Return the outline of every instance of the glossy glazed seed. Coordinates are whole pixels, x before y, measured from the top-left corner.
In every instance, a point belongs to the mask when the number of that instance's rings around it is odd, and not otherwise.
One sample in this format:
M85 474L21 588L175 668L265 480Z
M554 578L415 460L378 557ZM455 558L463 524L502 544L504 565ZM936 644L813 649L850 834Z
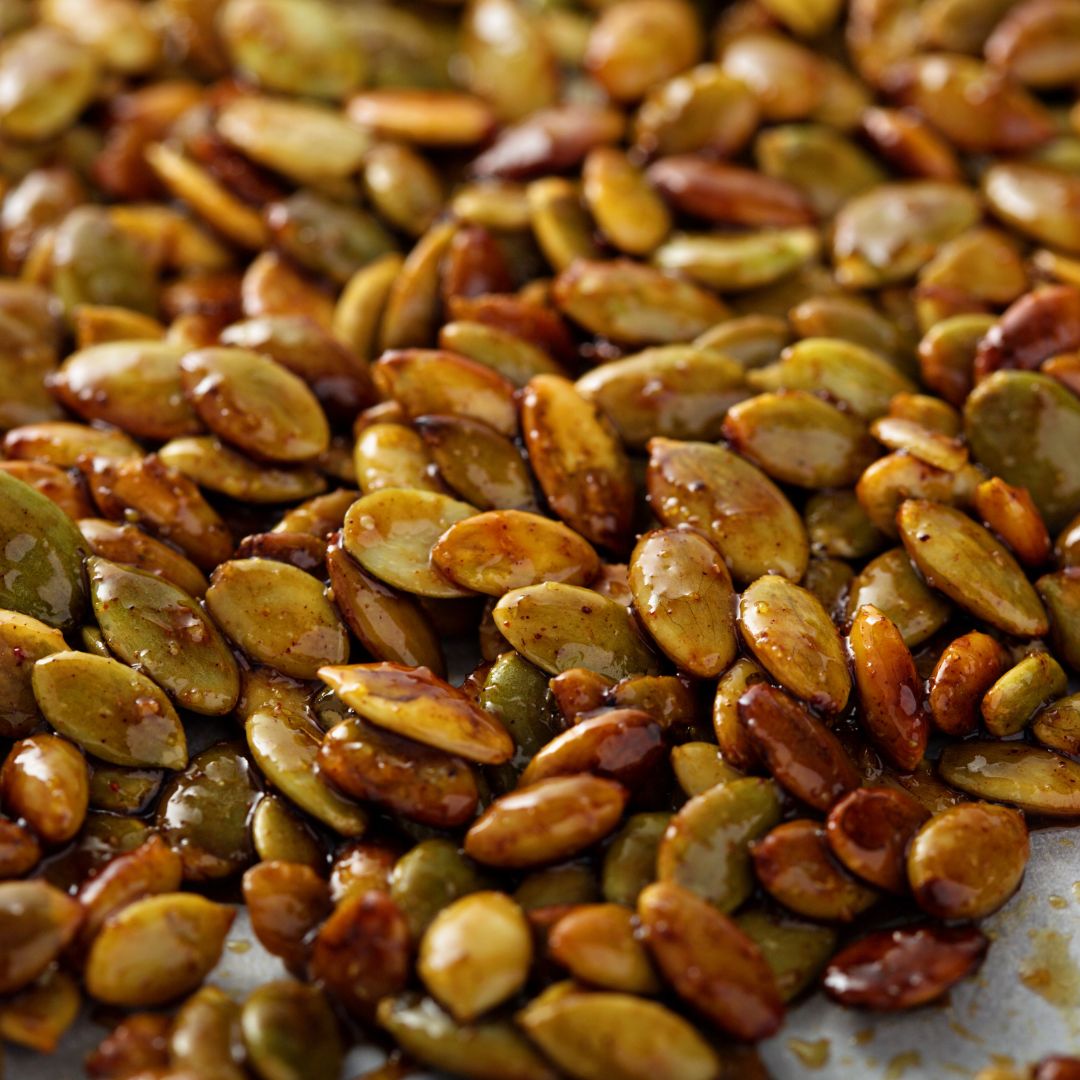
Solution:
M549 778L496 800L465 835L465 852L481 863L500 867L529 867L546 864L573 855L597 842L612 831L621 817L627 798L627 791L615 782L585 774Z
M901 770L912 771L922 759L928 742L930 725L922 700L922 686L912 657L896 625L871 604L859 608L849 635L849 643L855 671L855 681L862 707L862 722L873 740L888 759Z
M1027 830L1022 816L1017 811L987 803L964 803L945 810L923 825L913 839L907 857L908 876L915 899L928 914L942 919L979 919L996 910L1008 900L1019 886L1028 858Z
M876 1010L892 1011L916 1007L937 999L979 965L989 943L978 929L968 927L944 928L925 925L872 934L849 946L834 957L826 970L823 983L826 993L835 1000L847 1005Z
M878 897L876 892L847 874L832 858L825 831L814 821L798 819L778 826L751 847L754 870L759 883L771 896L793 912L808 918L832 922L851 922L876 902Z
M529 925L522 910L501 892L476 892L455 902L440 912L426 931L419 947L418 971L427 988L459 1022L470 1022L514 995L525 982L532 958L533 945Z
M89 799L89 773L87 764L76 745L54 735L40 734L23 739L13 745L0 769L0 797L8 813L25 821L45 844L58 845L71 839L81 828L85 818Z
M894 893L903 893L907 886L905 855L910 840L929 815L921 804L901 790L884 787L862 787L850 793L832 807L826 822L826 839L834 855L852 873L878 887Z
M737 928L736 924L699 897L675 884L658 882L646 888L638 899L637 909L644 928L645 940L662 974L691 1006L734 1037L750 1040L766 1037L778 1028L783 1015L783 1008L772 975L758 947Z
M859 786L859 777L854 765L838 739L798 701L766 683L759 683L750 686L738 702L739 719L746 729L753 744L779 783L798 798L819 810L826 811L843 795Z

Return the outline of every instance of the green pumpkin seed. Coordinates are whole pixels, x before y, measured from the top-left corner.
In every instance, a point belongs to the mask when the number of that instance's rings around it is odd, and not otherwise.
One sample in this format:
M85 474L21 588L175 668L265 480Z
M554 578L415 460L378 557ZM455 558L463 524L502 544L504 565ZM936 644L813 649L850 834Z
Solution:
M580 378L575 385L579 393L602 409L627 445L636 448L644 447L652 437L711 440L720 438L723 419L730 407L747 396L742 365L716 349L693 346L671 345L652 348L623 359L600 365Z
M169 1039L169 1055L173 1065L211 1080L243 1080L244 1074L241 1066L235 1062L236 1050L240 1042L240 1008L224 991L215 986L203 986L186 1001L177 1013Z
M155 800L162 786L163 774L160 770L152 770L95 763L91 774L89 797L90 806L97 810L120 814L139 814L147 810Z
M285 801L274 795L263 795L256 804L251 816L251 840L258 858L264 862L278 861L309 866L317 871L323 869L326 863L326 854L320 844L306 824L289 808Z
M54 503L31 486L0 470L0 607L22 613L52 627L67 629L78 623L86 607L86 587L83 570L83 559L86 553L85 543L71 519Z
M739 627L745 642L761 665L794 694L829 712L842 712L850 694L851 680L841 640L831 620L819 601L806 590L777 575L765 575L745 590L739 602Z
M270 559L253 558L225 561L214 571L206 597L206 606L228 636L256 663L266 664L293 678L314 679L320 667L348 659L348 636L320 581L299 568Z
M413 938L419 940L438 913L456 899L488 887L488 883L475 863L458 850L456 845L446 840L435 839L422 841L399 859L395 865L390 879L390 895L405 916Z
M451 525L477 513L474 507L440 494L416 490L387 489L366 495L353 504L346 516L342 535L345 549L367 571L388 584L418 595L439 598L461 597L470 593L449 582L431 563L431 551L437 540Z
M804 487L843 487L853 484L876 456L876 448L867 430L859 420L807 392L794 390L761 394L733 406L729 411L723 425L724 434L737 450L777 481Z
M1049 624L1039 597L1011 555L988 531L954 508L923 500L909 499L902 504L897 519L902 539L909 556L931 586L942 591L959 605L997 628L1017 636L1039 636L1048 630Z
M755 885L749 850L751 844L780 821L780 796L776 785L768 780L747 777L721 784L691 799L672 819L657 851L656 876L658 880L674 882L708 900L723 912L733 911L750 896Z
M123 567L94 556L87 562L94 613L111 652L137 671L149 676L187 710L212 715L222 715L233 709L239 693L239 672L234 658L216 626L191 597L164 580L138 570Z
M1057 653L1064 663L1075 670L1080 670L1080 574L1064 570L1057 573L1044 575L1035 584L1050 617L1052 642Z
M1074 817L1080 815L1080 765L1050 750L1027 746L1021 743L981 741L975 740L945 747L939 762L939 772L946 783L974 797L1011 804L1029 813L1051 817Z
M295 95L340 99L363 83L365 72L364 54L352 43L343 15L337 9L318 0L230 0L221 11L219 23L223 43L234 64L257 83L269 89Z
M987 730L994 736L1003 737L1015 734L1026 726L1040 706L1052 699L1061 696L1067 688L1068 679L1060 665L1050 654L1039 652L1026 657L999 677L986 692L981 701L981 712Z
M41 716L32 688L32 673L35 662L47 656L67 649L67 644L59 631L29 616L16 611L0 611L0 736L16 739L31 733Z
M688 529L664 529L649 533L639 541L631 556L629 568L629 584L638 616L659 646L678 668L701 678L717 677L734 660L737 644L734 621L734 591L729 573L717 550L701 535Z
M163 462L201 487L243 502L258 503L282 503L311 497L325 490L326 480L312 468L277 468L256 462L211 436L194 436L172 440L160 448L158 455Z
M344 1052L337 1019L322 990L317 987L288 980L264 984L253 991L241 1007L240 1024L247 1055L257 1075L264 1080L299 1080L311 1076L338 1077L342 1068Z
M249 764L234 746L220 744L197 755L183 773L177 776L163 792L155 814L158 833L181 857L185 881L203 881L226 877L241 870L252 856L247 824L257 797Z
M283 795L307 813L343 836L358 837L366 831L368 818L365 810L330 787L317 771L318 753L323 741L323 732L314 719L310 709L292 694L275 700L253 703L245 719L245 731L249 748L260 770Z
M426 1065L474 1080L556 1080L556 1073L512 1024L504 1020L485 1020L472 1024L459 1024L433 1000L413 994L385 998L378 1004L377 1020L410 1055Z
M159 687L143 674L115 660L76 652L58 652L39 661L33 671L33 688L39 707L52 727L104 761L123 766L181 769L187 764L187 746L184 730L173 706Z
M738 292L764 287L786 277L817 256L822 245L817 229L797 227L748 233L743 235L675 234L653 253L653 263L663 270L679 272L702 285L724 292Z
M965 433L976 461L1010 484L1027 489L1051 532L1061 528L1080 510L1080 462L1074 452L1080 438L1080 400L1052 378L1037 373L1018 371L999 371L982 380L968 398L964 408Z
M580 1080L645 1080L660 1075L687 1080L710 1080L719 1074L720 1064L715 1053L690 1024L662 1005L643 998L612 992L583 992L562 984L555 984L518 1014L518 1022L530 1037L557 1066Z
M914 384L890 362L871 350L853 342L821 337L808 337L785 349L777 363L757 369L746 376L750 385L759 390L800 390L828 394L830 398L845 403L859 416L868 421L884 414L895 394L914 391Z
M672 818L671 814L661 812L632 814L614 837L605 855L602 871L602 887L604 898L610 902L632 907L636 906L637 896L644 887L657 878L657 852Z
M582 667L614 679L636 674L656 674L659 670L658 663L640 637L626 608L594 591L578 586L549 582L513 590L505 594L495 606L493 613L497 626L510 643L527 659L553 676L572 668Z
M1059 699L1038 712L1032 721L1031 730L1034 737L1043 745L1070 755L1076 755L1080 750L1080 694L1075 694Z
M666 526L687 525L702 531L719 549L737 582L749 582L770 571L798 581L805 571L810 549L803 524L784 494L759 469L723 447L697 442L680 442L656 437L649 442L650 462L647 477L649 499L654 512Z
M592 333L625 343L660 344L689 341L726 317L727 309L715 296L691 283L665 274L657 269L625 260L598 262L581 260L562 272L555 282L555 299L561 310Z
M485 711L491 712L510 733L517 747L513 763L522 766L563 730L550 690L546 674L514 651L506 651L494 662L481 691L478 702Z
M789 1001L799 996L817 977L835 951L837 931L830 927L808 922L764 908L756 908L743 911L735 917L736 925L757 945L772 971L783 1001Z
M950 619L951 607L947 600L928 586L916 572L903 548L893 548L868 563L852 582L848 594L846 618L851 621L861 607L869 604L880 610L896 625L906 645L911 649L930 638Z

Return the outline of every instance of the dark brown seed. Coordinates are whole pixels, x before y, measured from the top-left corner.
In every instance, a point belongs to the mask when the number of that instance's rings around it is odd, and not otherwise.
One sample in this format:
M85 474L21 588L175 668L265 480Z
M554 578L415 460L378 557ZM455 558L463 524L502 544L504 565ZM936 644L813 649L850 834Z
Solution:
M897 789L884 787L864 787L851 792L833 807L826 822L826 836L833 853L848 870L874 885L895 893L904 893L907 887L905 860L907 846L917 830L929 816L929 811L909 795Z
M793 795L820 811L827 811L840 798L860 785L860 774L837 737L802 704L790 695L766 683L759 683L750 687L739 701L739 716L754 745L776 780Z
M939 998L980 964L990 942L978 929L971 927L944 928L926 924L874 933L850 945L835 956L826 969L822 985L829 996L844 1005L882 1011L896 1011L920 1006Z

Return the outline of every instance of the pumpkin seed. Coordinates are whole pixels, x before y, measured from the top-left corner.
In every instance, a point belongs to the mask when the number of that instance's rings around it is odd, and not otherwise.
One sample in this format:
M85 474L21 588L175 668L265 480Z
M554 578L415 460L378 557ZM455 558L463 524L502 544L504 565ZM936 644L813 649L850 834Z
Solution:
M659 991L659 983L647 953L636 937L632 914L619 904L586 904L564 915L552 928L548 937L548 949L554 959L567 968L576 979L603 989L648 995Z
M503 1020L484 1020L470 1025L460 1025L432 999L412 994L383 998L377 1009L378 1021L411 1056L435 1068L446 1069L472 1080L555 1080L555 1073L510 1022Z
M225 744L212 747L196 756L182 773L176 777L162 793L156 812L157 833L180 855L185 881L199 881L227 877L243 868L251 857L248 824L257 796L249 764L235 746Z
M653 531L641 539L631 554L629 580L636 611L655 641L680 669L702 678L716 677L732 663L737 647L734 618L734 593L730 575L718 552L703 536L684 528Z
M645 941L663 975L683 999L729 1034L746 1041L766 1037L778 1028L783 1018L783 1007L771 971L759 949L729 918L695 894L674 883L661 881L648 886L638 898L637 910L643 925Z
M1046 615L1038 596L1011 555L983 528L954 508L924 500L908 499L901 505L897 518L902 540L910 558L931 586L943 592L958 604L999 629L1018 636L1038 636L1049 629Z
M739 628L745 642L761 665L793 693L829 712L842 712L850 692L851 682L839 637L830 619L818 600L806 590L777 575L765 575L743 591L739 604Z
M781 999L785 1002L792 1000L811 984L834 951L837 934L832 928L806 922L763 909L746 909L735 918L735 923L742 932L756 944L772 971Z
M418 971L427 988L450 1012L458 1023L469 1023L515 994L525 983L532 957L532 938L528 923L521 909L503 894L495 892L475 892L456 901L441 911L427 929L420 944Z
M251 993L241 1008L240 1023L246 1053L257 1074L265 1080L298 1080L307 1073L332 1076L341 1071L344 1052L337 1020L322 990L316 987L289 980L263 984Z
M31 680L35 662L49 655L66 650L67 646L60 632L29 616L15 611L0 611L0 732L6 738L20 738L31 733L41 715L34 694Z
M749 851L751 843L778 823L780 815L779 791L770 780L748 777L721 784L689 800L671 820L656 852L655 877L660 881L674 883L702 897L725 913L733 911L751 895L754 885Z
M413 489L383 489L364 496L355 502L346 515L342 535L344 548L367 571L387 584L421 596L448 598L471 595L444 577L432 564L431 555L434 545L450 526L476 513L474 507L441 494Z
M1080 814L1080 765L1049 750L1012 743L969 741L945 748L939 762L940 775L950 785L970 795L1011 804L1030 813L1055 817L1066 817Z
M982 697L981 710L984 723L990 734L1000 737L1016 734L1026 726L1036 711L1046 702L1065 693L1068 682L1067 676L1059 664L1048 653L1034 653L1007 670L994 682Z
M569 528L539 515L513 510L503 510L479 514L452 525L432 548L431 561L448 579L463 588L493 596L501 596L513 589L552 581L581 585L591 581L599 568L599 559L589 544Z
M228 636L255 662L265 664L295 678L314 678L322 666L347 660L348 649L347 634L320 583L299 568L276 561L256 558L231 560L221 564L214 573L206 597L206 606Z
M585 992L557 983L523 1009L516 1018L529 1037L558 1067L580 1080L647 1080L649 1076L663 1075L682 1080L706 1080L717 1075L720 1064L714 1051L683 1018L658 1003L627 994L608 992Z
M568 380L556 375L538 375L528 382L521 399L521 420L524 439L534 473L554 512L593 543L618 550L624 545L633 512L633 486L629 461L610 422L597 406L582 396Z
M580 378L575 385L579 393L603 410L625 443L634 448L644 447L654 435L674 439L717 439L722 431L722 421L730 407L747 396L742 367L720 351L692 346L660 346L599 366Z
M548 582L507 591L494 607L493 616L500 631L523 656L553 676L572 668L583 667L614 679L641 673L651 674L659 670L657 660L642 640L626 607L589 589L558 582Z
M976 919L992 913L1004 904L1019 886L1028 858L1027 830L1022 816L1017 811L987 803L975 802L950 807L926 822L912 840L907 857L908 876L917 902L932 916L948 919Z
M656 438L649 441L650 462L647 477L649 500L655 513L665 525L673 527L685 524L701 530L719 549L737 582L745 583L771 572L795 580L802 579L810 550L802 522L786 497L759 469L721 446Z
M465 837L465 852L480 863L501 867L531 867L569 857L589 847L610 833L621 817L628 795L622 786L610 780L583 774L561 777L551 777L497 799L471 827Z
M94 613L110 651L136 671L153 679L183 707L206 715L220 715L231 711L239 692L239 675L236 661L213 622L191 597L163 579L94 556L87 563ZM153 764L139 761L114 761L118 764Z
M0 530L0 607L17 612L59 629L66 629L78 623L85 608L87 594L82 564L86 549L80 533L68 516L49 499L26 484L0 469L0 504L3 508Z
M824 829L816 822L805 819L797 819L778 826L753 845L751 850L756 877L766 891L787 908L804 917L832 922L851 922L875 903L878 897L876 892L847 874L832 861Z
M44 716L55 729L98 757L113 764L137 767L183 768L187 763L187 743L178 715L161 689L143 674L113 659L76 652L59 651L41 659L34 667L32 678L35 697Z
M60 845L73 838L84 824L89 798L89 772L86 761L75 745L54 735L40 734L22 739L13 745L0 770L0 796L8 812L26 822L41 840L50 845Z
M180 1068L205 1073L214 1080L242 1080L241 1068L235 1061L237 1048L240 1044L240 1008L223 990L213 986L204 986L185 1001L178 1012L169 1039L170 1062Z
M245 731L249 748L260 770L288 799L342 836L357 837L367 829L367 815L363 809L341 796L323 780L316 770L322 732L305 706L290 696L253 707L245 718Z
M5 961L0 969L0 986L4 994L10 994L28 985L44 972L74 937L82 917L82 910L75 900L42 880L0 882L0 907Z
M218 961L235 911L192 894L168 893L137 900L108 919L90 948L84 977L88 993L100 1002L127 1007L161 1005L194 990Z

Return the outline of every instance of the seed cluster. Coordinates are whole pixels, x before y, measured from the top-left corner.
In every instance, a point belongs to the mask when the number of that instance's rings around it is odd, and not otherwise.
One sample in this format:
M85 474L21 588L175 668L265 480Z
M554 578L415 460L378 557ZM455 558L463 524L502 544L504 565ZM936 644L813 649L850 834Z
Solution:
M937 1001L979 966L990 942L977 924L1012 898L1026 872L1030 824L1080 816L1080 513L1080 0L0 0L0 1039L47 1054L58 1049L85 999L116 1025L85 1063L97 1080L332 1080L354 1044L381 1039L393 1055L369 1080L399 1080L424 1067L471 1080L749 1080L766 1075L753 1045L781 1030L788 1003L818 988L850 1008L897 1011ZM212 982L240 901L283 975L238 1001ZM1080 1061L1058 1056L981 1080L1077 1080Z

